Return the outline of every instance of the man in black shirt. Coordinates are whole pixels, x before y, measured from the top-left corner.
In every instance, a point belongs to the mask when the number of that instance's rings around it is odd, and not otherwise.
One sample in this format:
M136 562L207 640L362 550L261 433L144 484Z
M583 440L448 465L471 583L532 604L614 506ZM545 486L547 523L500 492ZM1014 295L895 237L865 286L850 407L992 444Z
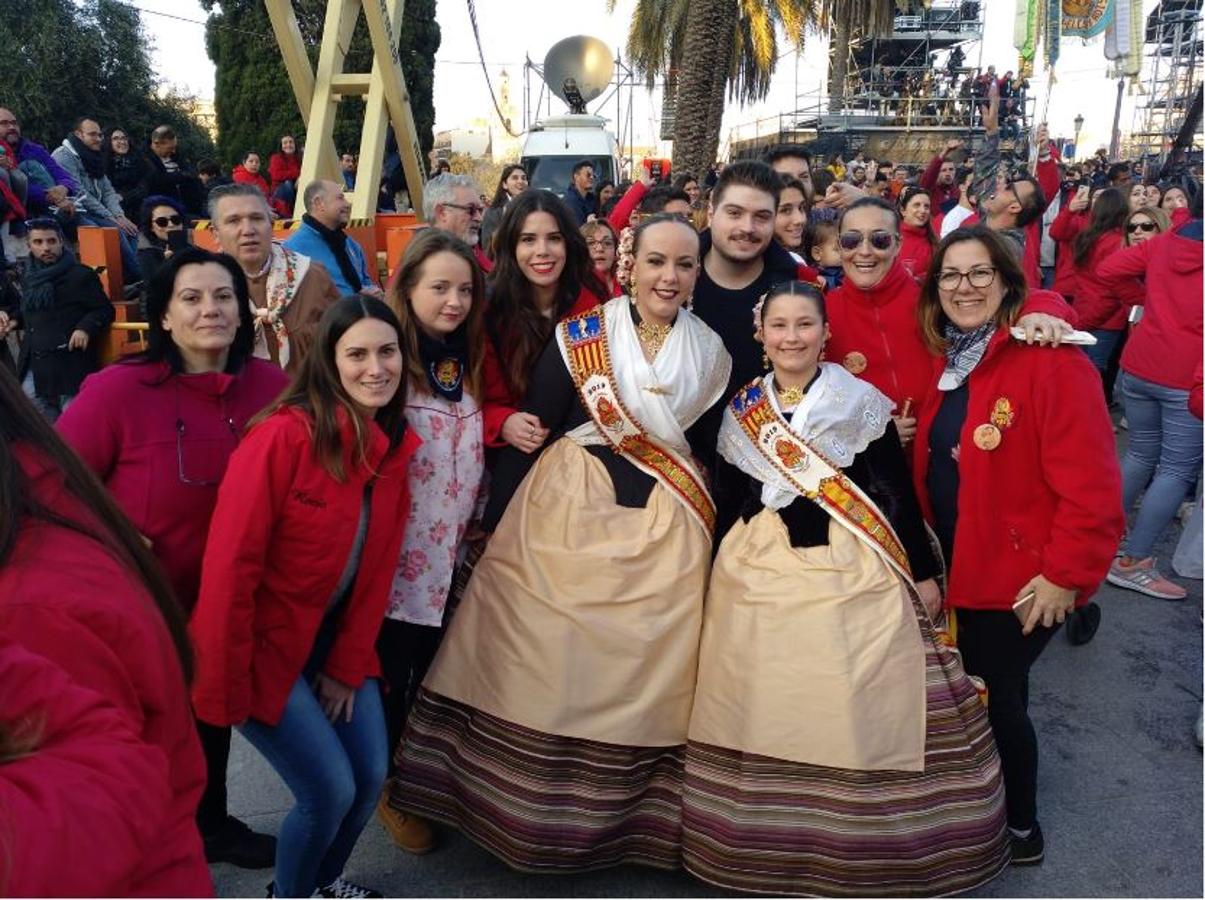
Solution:
M754 340L752 309L760 297L774 284L796 278L797 267L792 255L773 240L775 217L782 179L762 162L742 161L726 167L712 192L710 207L710 229L701 234L700 253L703 264L693 296L693 312L720 335L733 360L729 395L764 371L761 345Z

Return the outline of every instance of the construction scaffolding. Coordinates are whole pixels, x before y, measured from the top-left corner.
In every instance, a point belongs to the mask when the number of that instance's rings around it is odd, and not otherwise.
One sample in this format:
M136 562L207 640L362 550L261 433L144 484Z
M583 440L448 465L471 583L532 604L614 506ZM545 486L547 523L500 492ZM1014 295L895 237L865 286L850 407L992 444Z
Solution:
M1201 90L1202 31L1200 21L1203 0L1162 0L1147 18L1145 33L1148 67L1143 100L1135 110L1135 126L1131 135L1131 155L1162 163L1172 148ZM1192 147L1201 147L1200 131L1193 127ZM1198 99L1197 123L1200 115Z

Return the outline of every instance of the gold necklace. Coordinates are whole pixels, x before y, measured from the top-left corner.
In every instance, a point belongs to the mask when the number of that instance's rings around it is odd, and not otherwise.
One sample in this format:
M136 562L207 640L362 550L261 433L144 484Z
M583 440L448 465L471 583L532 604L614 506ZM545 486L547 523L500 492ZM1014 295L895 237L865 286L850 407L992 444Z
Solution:
M640 320L636 325L638 339L648 352L651 358L655 358L658 353L665 343L672 329L672 324L653 324Z
M777 384L775 386L782 407L788 409L798 406L803 401L805 394L804 388L797 386L793 386L785 388Z

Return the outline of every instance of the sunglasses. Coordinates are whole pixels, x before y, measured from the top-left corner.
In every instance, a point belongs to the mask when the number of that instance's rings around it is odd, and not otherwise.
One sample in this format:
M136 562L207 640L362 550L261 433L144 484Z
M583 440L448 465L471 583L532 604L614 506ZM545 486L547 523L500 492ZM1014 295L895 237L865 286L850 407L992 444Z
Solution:
M1126 230L1128 234L1133 234L1137 232L1153 232L1156 228L1156 224L1148 221L1146 222L1132 222L1126 225Z
M169 226L177 226L182 224L182 217L178 215L165 216L156 217L152 220L153 224L161 228L165 228Z
M866 240L874 250L882 252L891 249L896 239L896 234L886 230L875 230L867 234L857 231L849 231L841 233L839 237L840 247L847 252L852 252L858 249Z

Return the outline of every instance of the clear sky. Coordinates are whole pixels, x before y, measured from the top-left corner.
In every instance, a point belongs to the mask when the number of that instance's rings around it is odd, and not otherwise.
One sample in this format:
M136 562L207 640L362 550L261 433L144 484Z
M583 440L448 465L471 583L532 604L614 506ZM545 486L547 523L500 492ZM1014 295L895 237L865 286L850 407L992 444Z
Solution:
M521 109L522 68L525 55L540 64L550 45L572 34L590 34L621 50L626 41L627 25L636 0L618 0L614 14L607 14L604 0L476 0L477 18L493 80L504 66L510 73L516 109ZM1064 39L1048 110L1052 133L1070 137L1075 114L1085 117L1080 146L1091 149L1109 142L1117 84L1107 78L1101 37L1092 43ZM132 0L131 4L143 10L143 20L153 43L160 74L166 83L183 87L203 98L213 97L213 66L205 52L203 22L206 15L197 0ZM437 56L435 105L438 129L449 128L486 113L490 104L464 0L440 0L436 13L442 29L442 46ZM794 52L781 58L769 97L761 103L742 109L732 104L726 112L724 138L732 127L796 108L795 95L815 94L823 84L828 41L810 34L797 62ZM986 4L987 15L982 64L994 63L1000 73L1016 66L1016 52L1012 47L1013 1L992 0ZM641 86L634 91L634 132L637 145L654 142L659 128L660 89L651 95ZM1131 129L1136 98L1127 89L1121 122L1123 133ZM1031 91L1042 108L1046 98L1046 79L1040 72ZM615 116L615 102L611 100L601 114ZM1158 0L1143 0L1147 12ZM538 90L533 78L533 99ZM976 61L974 50L967 61Z

